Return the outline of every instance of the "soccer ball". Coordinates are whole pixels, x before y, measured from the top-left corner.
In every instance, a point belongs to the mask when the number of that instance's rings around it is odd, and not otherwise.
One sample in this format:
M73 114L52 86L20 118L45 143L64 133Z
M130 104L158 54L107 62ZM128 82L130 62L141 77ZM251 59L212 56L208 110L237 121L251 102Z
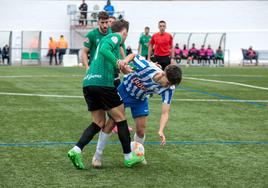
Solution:
M138 156L144 156L145 151L143 145L141 143L134 141L132 141L131 144L131 151L133 152Z

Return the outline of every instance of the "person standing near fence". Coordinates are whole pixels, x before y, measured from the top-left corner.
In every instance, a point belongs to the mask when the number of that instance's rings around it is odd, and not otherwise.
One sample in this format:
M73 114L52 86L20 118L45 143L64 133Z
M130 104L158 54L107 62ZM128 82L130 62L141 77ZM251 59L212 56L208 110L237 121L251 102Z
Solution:
M148 57L148 49L149 41L150 41L152 36L150 34L149 36L150 28L148 27L149 26L145 27L144 31L144 35L143 33L139 40L138 51L139 55L140 54L147 59Z
M88 6L85 2L85 0L82 0L82 3L79 7L80 13L80 17L79 24L82 25L87 25L87 16Z
M113 16L114 14L114 8L112 4L111 6L111 1L109 0L107 0L107 4L105 5L103 9L110 15L108 16Z
M154 34L151 39L149 43L148 54L148 60L151 61L151 57L153 48L154 48L154 57L155 57L154 61L160 64L163 70L170 64L175 64L174 57L173 42L173 38L171 34L166 32L165 33L166 27L166 22L162 20L163 21L159 21L158 25L159 29L159 32Z
M2 52L2 60L4 65L4 60L7 59L7 64L10 65L10 59L9 54L10 54L9 50L10 50L8 45L7 44L3 47Z
M52 65L52 60L54 56L55 58L55 65L56 65L58 64L57 59L56 52L57 46L57 42L51 37L50 36L49 47L48 53L49 59L49 65Z
M66 39L65 39L63 35L62 36L61 34L60 39L58 43L59 55L58 54L59 58L59 64L62 64L63 56L65 54L68 47L68 43Z

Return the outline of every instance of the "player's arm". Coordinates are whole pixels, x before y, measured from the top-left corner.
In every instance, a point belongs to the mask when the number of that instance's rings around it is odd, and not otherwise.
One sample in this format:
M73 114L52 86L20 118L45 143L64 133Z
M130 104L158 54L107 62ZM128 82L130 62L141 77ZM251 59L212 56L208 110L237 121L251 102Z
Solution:
M123 61L124 65L124 66L121 67L121 71L125 74L129 74L127 73L133 72L132 66L131 68L128 64L128 63L134 59L135 55L136 54L130 54L126 57L125 57Z
M158 133L161 139L161 145L164 145L166 143L166 139L164 134L164 130L167 124L169 117L169 113L171 101L174 93L174 90L172 89L166 89L162 94L162 112L160 120L160 124L159 131Z
M131 53L133 54L129 54L126 58L125 56L124 60L127 64L128 63L134 59L135 58L135 54Z
M141 54L141 44L139 42L138 47L138 54Z
M122 58L125 58L125 52L123 47L121 45L120 48L120 54Z
M92 37L92 33L89 33L85 36L83 44L84 47L83 47L81 55L82 55L82 62L84 66L86 69L87 71L89 68L89 63L88 54L90 53L90 49L92 44L91 43L92 40L93 42Z
M173 37L171 37L170 46L170 54L171 60L171 64L176 64L175 60L173 59L175 58L174 53L175 49L174 51L173 41Z
M131 68L126 66L128 64L124 61L126 60L120 60L111 52L117 47L115 46L120 45L121 39L120 39L115 36L114 36L109 40L108 40L101 46L99 51L103 56L106 59L113 64L114 67L119 67L120 71L121 69L124 74L126 74L132 72L132 70ZM116 37L117 39L114 38Z
M149 42L148 51L148 56L147 60L150 61L151 61L151 58L154 42L155 44L154 40L155 36L154 38L154 34Z
M138 54L141 54L141 38L140 38L138 46Z
M169 117L170 104L163 103L162 106L162 112L160 120L160 125L158 134L159 134L161 141L161 145L164 145L166 143L166 139L164 134L164 130L167 124Z
M151 61L151 58L153 46L152 44L149 44L148 49L148 56L147 60L150 61Z
M89 67L88 62L89 62L88 55L90 50L88 49L90 48L84 47L83 47L81 55L82 55L82 62L84 66L86 69L87 71Z

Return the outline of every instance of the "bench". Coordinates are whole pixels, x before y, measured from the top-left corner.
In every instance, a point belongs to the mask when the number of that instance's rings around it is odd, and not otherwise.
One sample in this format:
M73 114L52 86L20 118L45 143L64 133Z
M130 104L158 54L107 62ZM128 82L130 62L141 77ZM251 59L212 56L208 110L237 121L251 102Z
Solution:
M268 50L258 50L257 52L256 50L257 58L255 58L259 61L263 61L268 62ZM250 58L246 55L247 53L247 49L242 49L243 60L242 64L243 66L250 61ZM254 58L253 60L255 60Z

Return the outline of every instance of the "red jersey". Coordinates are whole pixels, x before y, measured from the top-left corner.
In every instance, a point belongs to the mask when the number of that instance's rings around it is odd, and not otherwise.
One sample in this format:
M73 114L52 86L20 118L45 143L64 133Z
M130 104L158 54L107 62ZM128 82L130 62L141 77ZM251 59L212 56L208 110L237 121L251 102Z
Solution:
M173 42L173 36L172 38L171 34L164 32L163 34L157 33L155 33L152 37L150 41L150 44L154 46L154 55L159 56L170 56L171 54L171 49Z

